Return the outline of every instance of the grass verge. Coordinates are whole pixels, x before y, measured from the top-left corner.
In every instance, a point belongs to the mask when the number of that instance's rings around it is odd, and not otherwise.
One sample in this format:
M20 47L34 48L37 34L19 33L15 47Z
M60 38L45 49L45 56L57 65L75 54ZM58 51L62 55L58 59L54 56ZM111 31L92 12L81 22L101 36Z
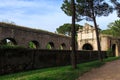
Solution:
M24 72L17 73L13 74L0 76L0 80L74 80L80 76L84 73L91 70L92 68L96 68L101 66L107 62L115 60L120 59L120 57L113 57L105 59L104 58L104 62L96 61L89 62L76 65L79 67L76 69L72 69L71 66L58 67L50 68L35 70Z

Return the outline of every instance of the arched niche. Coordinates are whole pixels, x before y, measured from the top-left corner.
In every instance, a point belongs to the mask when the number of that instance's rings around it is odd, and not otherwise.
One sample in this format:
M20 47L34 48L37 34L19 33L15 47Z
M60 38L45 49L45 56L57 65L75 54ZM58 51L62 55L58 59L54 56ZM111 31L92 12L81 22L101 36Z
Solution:
M85 50L93 50L93 48L91 44L87 43L83 45L82 49Z

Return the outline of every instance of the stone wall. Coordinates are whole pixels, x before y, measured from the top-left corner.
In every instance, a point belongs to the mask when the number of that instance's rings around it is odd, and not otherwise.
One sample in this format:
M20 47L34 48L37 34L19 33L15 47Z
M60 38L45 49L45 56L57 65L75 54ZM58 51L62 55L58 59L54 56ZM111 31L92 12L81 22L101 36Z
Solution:
M24 49L0 49L0 75L4 74L17 72L29 70L41 68L51 67L60 66L70 65L71 64L71 60L70 56L71 52L70 50L40 50ZM87 62L90 61L98 59L98 52L96 51L77 51L76 57L77 63ZM106 56L106 52L102 52L102 53L104 57Z
M1 45L3 42L1 42L5 39L9 39L16 43L15 45L23 46L25 47L29 47L29 42L32 41L37 42L37 45L40 45L36 48L42 49L46 49L46 45L49 43L52 43L53 45L53 49L60 49L60 47L63 43L64 44L64 48L65 50L69 50L70 49L71 37L66 36L57 34L50 32L41 30L33 29L21 26L11 24L5 23L0 23L0 41Z
M78 41L78 50L85 50L83 49L88 50L98 50L97 42L96 37L95 27L92 26L86 23L84 27L82 28L84 29L79 29L78 34L77 43ZM99 36L101 48L102 51L107 51L111 49L113 53L111 53L115 55L113 56L120 56L120 45L119 47L120 43L120 38L119 37L117 38L113 36L109 35L99 34Z
M93 50L97 50L97 46L96 35L95 28L92 26L86 23L84 27L78 31L78 50L83 50L83 46L86 44L90 44L92 46Z

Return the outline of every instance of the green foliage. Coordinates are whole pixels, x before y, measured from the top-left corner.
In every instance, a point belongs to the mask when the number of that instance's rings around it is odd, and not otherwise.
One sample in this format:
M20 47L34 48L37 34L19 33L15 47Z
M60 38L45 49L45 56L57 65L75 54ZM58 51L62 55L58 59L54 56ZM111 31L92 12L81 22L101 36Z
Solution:
M115 9L118 15L119 18L120 16L120 4L119 0L111 0L111 2L112 2L114 6L114 11Z
M112 35L113 34L111 30L112 29L105 29L107 30L102 30L100 33L108 35Z
M99 38L98 36L99 36L98 28L96 20L96 17L104 16L108 16L110 12L111 14L113 11L113 7L109 5L109 4L105 2L107 0L76 0L75 4L76 8L75 10L76 16L76 20L79 21L85 19L88 21L93 21L94 23L95 28L96 32L97 42L98 46L97 44L98 48L98 53L101 55L99 57L101 58L99 58L102 62L101 50ZM71 16L72 12L72 9L70 9L71 7L70 8L71 2L71 0L64 0L64 3L63 3L61 8L65 13L66 14L69 16Z
M76 69L72 69L71 66L58 67L50 68L36 70L24 72L17 73L13 74L0 76L0 79L3 80L74 80L76 79L84 73L89 71L94 68L102 66L105 62L112 61L120 58L116 57L111 57L104 60L104 62L96 61L95 61L84 63L78 64L78 68Z
M71 7L72 9L71 5L71 1L69 0L64 0L64 1L61 8L65 13L66 14L69 16L72 16L72 11Z
M115 37L120 37L120 33L119 35L120 31L120 20L115 20L117 21L112 22L108 25L108 29L104 30L101 31L102 35L103 34L111 35Z
M14 45L0 45L0 49L21 49L25 47Z
M108 57L112 57L113 55L112 49L110 47L107 51L107 55Z
M48 49L52 49L51 45L49 44L47 44L46 47Z
M107 0L76 0L75 7L76 5L76 20L79 21L83 19L85 19L89 21L91 21L94 16L96 17L96 16L100 17L101 16L108 16L109 13L113 12L113 7L109 5L109 4L105 2ZM64 12L66 14L69 16L72 16L71 1L72 0L64 0L64 1L61 8Z
M120 20L116 20L115 22L110 23L108 27L109 27L112 32L112 35L118 37L120 37Z
M59 34L68 35L66 36L71 36L71 34L72 24L66 23L66 24L61 25L63 26L58 26L60 27L56 29L57 33ZM78 24L75 25L75 30L78 31L78 29L84 27Z
M64 49L62 45L60 46L60 50L63 50Z
M36 45L31 41L30 43L29 41L29 48L34 49L36 49Z
M104 62L110 62L111 61L120 59L120 57L110 57L106 59L104 59Z

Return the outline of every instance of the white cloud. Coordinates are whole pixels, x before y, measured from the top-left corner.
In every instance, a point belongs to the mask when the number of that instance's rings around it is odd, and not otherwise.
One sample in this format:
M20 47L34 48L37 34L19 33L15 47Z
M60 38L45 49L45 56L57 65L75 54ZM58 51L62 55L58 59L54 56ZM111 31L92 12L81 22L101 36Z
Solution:
M54 4L54 6L51 0L51 2L48 0L45 1L41 0L11 0L13 1L9 0L3 0L1 4L0 2L0 10L1 8L0 13L5 14L3 13L7 14L5 13L11 13L9 12L14 13L19 13L17 11L21 12L20 11L24 14L30 15L29 14L31 15L32 14L42 14L43 15L44 14L53 13L55 9L56 11L59 5L58 6Z
M13 1L9 0L0 0L1 1L0 6L0 18L1 22L3 20L7 20L12 21L19 25L28 26L28 27L37 28L50 31L54 32L59 26L64 24L65 23L71 23L71 17L69 17L65 14L64 13L60 8L62 3L62 0L11 0ZM111 22L115 20L118 17L114 16L116 15L115 13L111 15L110 16L105 18L106 17L103 17L97 18L97 22L100 27L104 29L108 26L106 26L111 20ZM78 23L83 25L85 25L83 24L87 21L83 21ZM89 22L89 23L93 25L93 22Z
M33 15L29 17L27 15L22 21L22 17L20 20L20 18L18 19L14 19L16 18L12 19L17 22L14 22L20 25L27 26L34 28L37 28L50 31L55 32L56 28L60 27L58 26L65 24L63 23L67 23L71 22L71 18L66 16L66 15L63 14L58 12L59 13L57 13L50 15L43 16L37 15Z
M30 27L35 28L43 29L54 32L56 29L58 27L64 23L69 22L69 17L66 16L60 9L60 7L61 3L57 4L54 4L54 0L52 1L47 0L47 2L43 0L35 0L31 1L27 0L4 0L3 3L0 3L0 7L1 9L0 14L1 12L0 19L2 21L8 21L6 20L11 21L16 23L16 24ZM4 10L5 9L7 10Z
M28 2L25 1L19 0L11 0L13 1L9 0L0 0L1 1L0 6L1 7L31 7L32 4L33 6L33 2L26 1Z

